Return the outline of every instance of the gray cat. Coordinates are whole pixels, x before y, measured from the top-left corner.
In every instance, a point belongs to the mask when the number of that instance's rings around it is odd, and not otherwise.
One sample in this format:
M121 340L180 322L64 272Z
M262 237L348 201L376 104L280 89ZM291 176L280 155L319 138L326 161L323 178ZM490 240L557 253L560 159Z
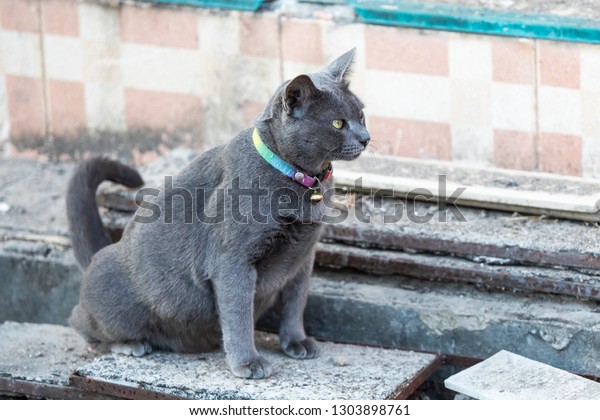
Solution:
M281 347L286 354L295 358L313 358L317 351L316 342L304 333L303 316L316 245L327 204L322 199L322 191L332 185L329 176L331 160L351 160L357 158L369 142L360 100L349 89L349 74L355 51L350 50L319 72L299 76L281 85L256 121L256 129L243 130L230 143L210 150L198 157L146 202L126 228L120 241L113 245L104 230L95 201L95 191L101 181L110 180L132 187L140 187L143 182L137 171L114 161L96 158L83 163L76 171L69 185L67 209L75 256L85 271L78 305L73 310L69 323L94 347L140 357L154 349L180 352L205 352L223 344L230 368L235 375L244 378L268 378L272 371L271 365L256 350L254 340L254 322L269 308L277 305L281 318L279 334ZM292 166L295 172L284 174Z

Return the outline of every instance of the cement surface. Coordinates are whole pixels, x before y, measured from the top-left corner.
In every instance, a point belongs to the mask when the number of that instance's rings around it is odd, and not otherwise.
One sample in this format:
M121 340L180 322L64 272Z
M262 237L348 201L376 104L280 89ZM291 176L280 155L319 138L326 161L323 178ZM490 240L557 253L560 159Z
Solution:
M267 380L246 380L237 378L228 370L223 351L204 354L187 355L167 353L156 353L140 358L109 354L101 357L77 369L77 374L86 378L193 399L308 399L347 399L360 400L383 399L393 396L398 388L411 382L419 372L434 362L435 355L397 350L320 342L318 358L307 360L298 360L287 357L280 349L277 336L265 333L257 333L257 350L273 364L274 374Z
M480 363L454 375L445 380L445 387L477 399L512 400L600 400L600 383L595 382L570 373L507 351L500 352Z
M0 327L0 378L6 378L30 381L43 384L68 386L68 376L79 366L83 365L91 359L91 355L87 351L87 344L70 328L56 325L4 322Z

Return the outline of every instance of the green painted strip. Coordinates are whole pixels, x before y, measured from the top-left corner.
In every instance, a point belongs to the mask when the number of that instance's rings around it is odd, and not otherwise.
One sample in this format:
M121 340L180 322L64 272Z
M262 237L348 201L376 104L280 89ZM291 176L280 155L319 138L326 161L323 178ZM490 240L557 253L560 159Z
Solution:
M600 21L539 14L532 14L437 4L423 4L400 1L368 1L354 0L352 3L356 12L365 22L393 26L403 26L427 29L468 32L496 35L547 39L564 41L594 43L600 44Z
M256 11L262 4L264 0L142 0L147 2L158 3L174 4L194 6L239 10L252 11Z

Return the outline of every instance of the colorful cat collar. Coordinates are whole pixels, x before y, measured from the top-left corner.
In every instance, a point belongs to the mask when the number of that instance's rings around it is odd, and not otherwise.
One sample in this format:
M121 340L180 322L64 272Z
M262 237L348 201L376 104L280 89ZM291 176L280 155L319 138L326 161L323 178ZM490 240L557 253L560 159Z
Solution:
M256 149L261 156L272 166L282 173L298 183L314 191L310 198L312 202L318 202L322 200L323 196L319 191L319 182L327 180L331 176L332 172L331 163L329 166L323 173L318 176L313 177L289 164L269 149L263 142L257 129L255 128L253 132L253 142Z

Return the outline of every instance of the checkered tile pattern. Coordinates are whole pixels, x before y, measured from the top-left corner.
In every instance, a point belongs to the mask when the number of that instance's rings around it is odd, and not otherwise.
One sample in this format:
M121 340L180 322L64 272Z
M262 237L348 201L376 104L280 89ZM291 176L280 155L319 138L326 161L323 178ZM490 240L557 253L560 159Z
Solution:
M226 141L239 130L250 125L279 83L299 73L314 71L353 46L358 49L352 87L364 100L375 153L479 163L493 166L600 178L600 45L591 45L374 26L359 23L338 24L326 19L294 18L271 12L258 13L220 12L189 8L176 9L129 3L120 7L70 0L0 0L0 137L6 153L42 158L43 148L33 149L31 138L71 137L83 132L146 130L163 133L187 130L190 145L204 149ZM153 152L132 150L132 157L139 162L148 161L169 150L163 143Z

